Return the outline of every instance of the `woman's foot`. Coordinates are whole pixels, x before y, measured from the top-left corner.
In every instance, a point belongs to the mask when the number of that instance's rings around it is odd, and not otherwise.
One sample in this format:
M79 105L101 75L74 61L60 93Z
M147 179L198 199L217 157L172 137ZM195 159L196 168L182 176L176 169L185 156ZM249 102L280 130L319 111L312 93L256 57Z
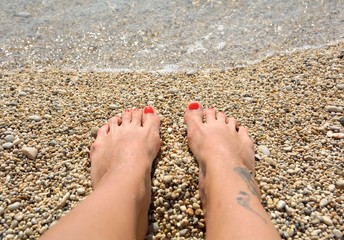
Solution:
M187 108L184 119L187 126L187 133L188 145L199 163L200 171L199 186L200 184L200 194L204 211L206 216L207 230L207 239L280 239L260 202L260 195L257 183L254 179L255 168L254 149L253 143L244 127L240 126L234 118L228 118L224 112L216 112L214 108L203 109L201 105L197 102L190 102Z

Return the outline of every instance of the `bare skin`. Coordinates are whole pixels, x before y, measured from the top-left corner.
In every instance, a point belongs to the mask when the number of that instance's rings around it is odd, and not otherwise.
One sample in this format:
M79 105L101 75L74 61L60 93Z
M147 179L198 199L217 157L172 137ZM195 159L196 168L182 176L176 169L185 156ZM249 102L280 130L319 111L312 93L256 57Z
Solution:
M125 110L122 114L122 118L113 117L99 129L96 140L92 145L90 154L91 162L91 178L94 192L64 217L40 239L144 239L148 226L148 212L151 196L151 182L150 175L152 163L159 150L161 142L159 134L160 121L158 115L152 107L146 107L143 111L139 109Z
M187 126L189 147L198 161L200 168L199 184L202 203L206 216L207 231L206 236L207 239L272 239L281 239L261 204L258 186L254 178L254 145L248 134L247 130L243 127L238 125L237 121L233 118L229 118L222 112L216 112L214 108L209 108L204 111L199 102L190 102L186 111L184 119ZM202 120L205 113L205 122Z

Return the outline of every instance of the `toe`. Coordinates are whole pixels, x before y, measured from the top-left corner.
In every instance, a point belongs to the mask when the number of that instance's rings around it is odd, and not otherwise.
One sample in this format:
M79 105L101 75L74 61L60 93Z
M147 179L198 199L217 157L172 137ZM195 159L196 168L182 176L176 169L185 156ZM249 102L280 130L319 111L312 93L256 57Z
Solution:
M103 126L99 128L97 132L97 138L96 136L97 141L99 138L99 140L101 139L105 137L103 136L106 136L109 130L109 124L107 123L105 123L102 125Z
M125 109L122 114L122 123L123 125L127 125L131 123L132 117L132 111L129 109Z
M184 116L184 120L189 130L190 126L191 126L195 124L202 124L203 122L203 109L200 103L198 102L191 102L189 103Z
M216 121L216 112L214 108L212 107L208 107L210 108L206 109L205 114L206 123L211 123Z
M159 128L160 124L160 119L157 113L154 109L154 108L150 106L146 106L143 110L142 121L142 125L143 127L152 126L156 126L157 130Z
M226 119L228 120L226 121L228 125L231 129L237 131L238 133L239 129L239 125L236 119L232 117Z
M136 126L142 126L142 111L138 108L134 108L132 112L131 123Z
M108 131L112 129L114 129L120 125L121 125L122 120L121 119L120 117L116 116L112 117L108 122L108 127L109 125L108 129L109 127Z
M226 114L222 111L221 111L217 113L216 116L217 120L224 123L226 122L226 118L227 118Z

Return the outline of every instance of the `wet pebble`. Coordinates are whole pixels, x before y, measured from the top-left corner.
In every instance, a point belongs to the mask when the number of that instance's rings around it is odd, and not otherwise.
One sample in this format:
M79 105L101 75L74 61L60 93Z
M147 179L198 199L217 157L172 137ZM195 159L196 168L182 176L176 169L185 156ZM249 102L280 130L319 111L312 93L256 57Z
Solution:
M34 147L23 147L22 149L22 153L27 157L32 160L35 159L38 153L38 150Z

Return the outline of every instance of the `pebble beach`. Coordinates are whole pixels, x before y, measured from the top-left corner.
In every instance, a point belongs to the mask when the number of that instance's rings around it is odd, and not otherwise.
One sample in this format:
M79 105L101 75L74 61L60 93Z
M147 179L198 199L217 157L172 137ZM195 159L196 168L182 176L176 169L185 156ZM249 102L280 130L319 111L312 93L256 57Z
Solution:
M204 107L212 106L239 120L241 124L247 127L256 147L256 177L262 192L262 203L283 239L343 239L344 225L344 43L335 45L289 53L278 54L253 65L223 71L183 72L170 74L150 73L121 73L66 71L52 68L11 70L0 69L0 239L36 239L92 192L90 177L89 148L95 137L98 127L115 114L119 114L126 108L154 106L161 118L161 131L162 145L161 150L153 165L152 174L152 200L149 215L150 226L146 239L205 239L205 223L198 191L198 165L187 146L186 129L183 118L185 107L190 100L200 101Z

